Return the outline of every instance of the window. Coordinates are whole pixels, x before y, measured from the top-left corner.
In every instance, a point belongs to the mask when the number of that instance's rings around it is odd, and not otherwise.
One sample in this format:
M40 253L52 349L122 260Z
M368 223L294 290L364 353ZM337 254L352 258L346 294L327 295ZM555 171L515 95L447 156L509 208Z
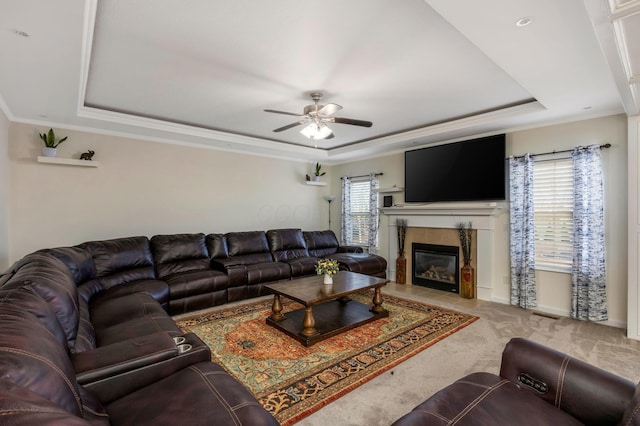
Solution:
M560 272L570 272L572 264L573 216L573 181L572 160L563 160L541 161L534 163L534 183L533 187L534 201L535 255L535 268Z
M352 181L350 194L351 196L350 216L352 225L350 238L348 243L353 245L368 246L369 241L370 221L370 183L367 179L363 181Z

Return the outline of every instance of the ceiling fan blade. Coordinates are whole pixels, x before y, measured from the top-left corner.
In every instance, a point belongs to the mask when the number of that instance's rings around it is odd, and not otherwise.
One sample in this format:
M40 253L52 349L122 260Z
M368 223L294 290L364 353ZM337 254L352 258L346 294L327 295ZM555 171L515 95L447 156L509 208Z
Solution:
M330 135L324 138L325 139L331 139L335 137L334 133L331 133Z
M280 132L300 125L304 123L304 121L300 121L300 122L293 123L279 128L273 130L273 132Z
M266 112L281 114L290 115L299 117L303 116L301 114L288 112L281 111L268 109L263 110Z
M320 115L329 116L334 114L338 111L342 109L342 106L341 106L337 104L329 103L322 108L318 111L318 115Z
M369 121L360 120L345 118L333 117L332 120L335 123L354 125L358 126L367 127L371 127L373 123Z

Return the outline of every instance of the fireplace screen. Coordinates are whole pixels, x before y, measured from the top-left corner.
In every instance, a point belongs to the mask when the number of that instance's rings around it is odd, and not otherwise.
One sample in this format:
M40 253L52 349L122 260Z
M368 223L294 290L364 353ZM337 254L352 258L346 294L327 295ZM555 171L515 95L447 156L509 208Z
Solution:
M416 243L412 243L412 264L413 284L426 287L452 292L459 293L459 248L455 246L447 246Z

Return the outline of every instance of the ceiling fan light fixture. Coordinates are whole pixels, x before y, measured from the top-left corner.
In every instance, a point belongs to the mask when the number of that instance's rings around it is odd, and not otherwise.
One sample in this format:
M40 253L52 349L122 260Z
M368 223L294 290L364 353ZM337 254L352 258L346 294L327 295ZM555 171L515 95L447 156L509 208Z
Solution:
M301 134L310 139L316 140L325 139L333 133L331 129L322 122L318 123L312 122L300 131Z

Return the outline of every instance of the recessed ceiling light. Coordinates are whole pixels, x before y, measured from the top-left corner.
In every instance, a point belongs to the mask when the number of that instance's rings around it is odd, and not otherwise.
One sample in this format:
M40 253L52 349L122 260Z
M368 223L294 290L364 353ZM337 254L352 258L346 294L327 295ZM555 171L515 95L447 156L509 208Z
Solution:
M25 38L29 37L29 34L25 32L20 30L15 29L14 28L13 33L21 37L25 37Z
M515 25L518 27L523 27L528 25L532 23L533 21L533 19L529 17L525 17L518 19L515 23Z

